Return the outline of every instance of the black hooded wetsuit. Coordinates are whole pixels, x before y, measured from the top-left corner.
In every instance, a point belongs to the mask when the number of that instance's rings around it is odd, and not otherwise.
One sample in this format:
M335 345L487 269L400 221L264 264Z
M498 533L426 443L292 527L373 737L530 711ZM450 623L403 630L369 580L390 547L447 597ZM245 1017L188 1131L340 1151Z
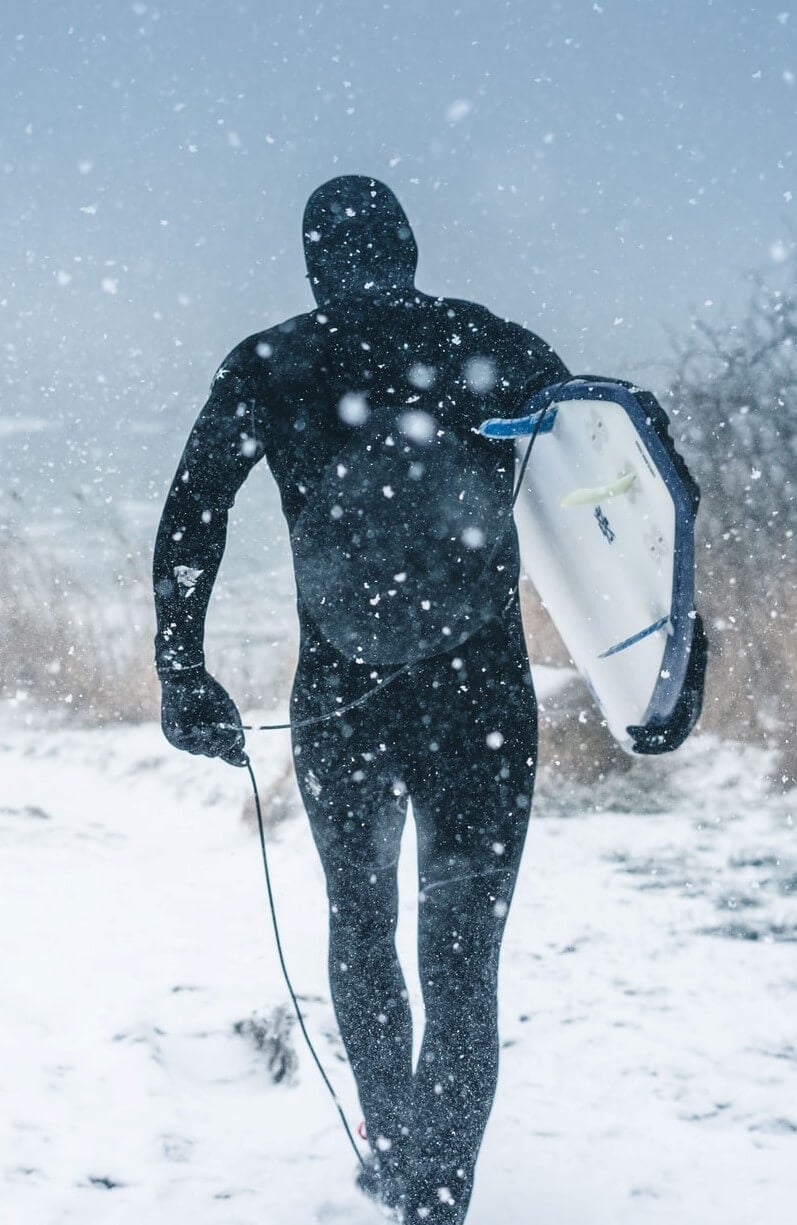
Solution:
M417 252L408 221L391 191L374 180L349 175L325 184L310 198L303 222L307 263L318 309L247 339L223 362L188 442L165 506L155 552L158 669L164 685L164 729L179 746L224 756L232 741L215 739L210 723L232 704L204 669L202 646L206 607L224 548L228 510L250 469L265 455L280 491L294 552L301 640L291 707L295 769L327 880L330 909L329 969L334 1006L357 1084L385 1200L403 1200L407 1221L462 1222L467 1210L476 1158L495 1092L498 1062L497 977L500 945L528 824L536 758L536 710L518 604L518 552L510 505L514 468L512 443L487 442L476 430L485 417L517 415L532 392L568 373L541 339L469 302L428 297L413 286ZM421 1057L413 1071L410 1009L395 946L398 850L409 799L412 803L419 848L419 962L426 1017ZM343 707L371 689L374 695L336 719L301 727L301 721ZM409 665L388 687L376 689L403 664Z

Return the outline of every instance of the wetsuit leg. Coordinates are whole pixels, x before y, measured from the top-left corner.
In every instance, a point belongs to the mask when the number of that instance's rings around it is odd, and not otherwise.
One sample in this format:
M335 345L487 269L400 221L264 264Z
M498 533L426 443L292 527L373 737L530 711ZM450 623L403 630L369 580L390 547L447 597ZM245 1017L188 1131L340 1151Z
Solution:
M412 1024L405 983L395 949L398 898L397 865L407 806L406 788L384 738L383 718L388 693L340 720L296 731L294 738L294 757L298 781L326 877L329 906L329 973L332 998L340 1030L357 1084L369 1140L384 1177L382 1191L397 1198L400 1192L397 1167L410 1113L412 1074ZM315 705L297 705L295 714L315 712ZM360 691L367 687L361 674L356 677Z
M412 1160L407 1220L425 1219L428 1224L463 1222L472 1190L475 1163L495 1093L498 1072L497 983L500 946L526 836L536 760L536 710L527 659L519 627L489 626L454 653L415 671L414 688L420 724L415 724L413 742L403 742L413 767L408 772L419 847L419 965L427 1022L413 1087Z

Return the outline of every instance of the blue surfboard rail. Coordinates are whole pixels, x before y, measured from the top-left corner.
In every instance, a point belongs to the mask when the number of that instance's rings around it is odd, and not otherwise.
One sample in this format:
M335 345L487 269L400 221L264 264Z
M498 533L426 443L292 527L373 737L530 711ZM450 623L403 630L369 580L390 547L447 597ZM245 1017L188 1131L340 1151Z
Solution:
M516 419L487 419L480 427L480 433L487 438L518 438L536 431L541 435L553 430L559 405L571 400L601 400L614 402L624 409L642 439L673 501L675 512L675 550L670 614L659 624L641 629L639 634L611 649L610 654L631 647L650 633L667 625L668 633L659 677L645 714L644 726L665 722L675 709L684 686L693 637L695 613L694 594L694 529L701 493L671 437L669 419L654 395L627 381L589 376L580 376L547 386L531 397Z

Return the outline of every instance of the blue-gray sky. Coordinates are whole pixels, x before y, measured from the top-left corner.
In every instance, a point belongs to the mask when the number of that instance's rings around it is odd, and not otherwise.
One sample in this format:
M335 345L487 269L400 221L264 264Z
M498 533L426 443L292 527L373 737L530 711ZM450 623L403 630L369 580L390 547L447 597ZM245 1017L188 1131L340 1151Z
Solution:
M108 449L126 472L134 464L141 496L171 468L217 363L239 338L311 305L302 262L300 215L309 191L335 172L373 173L397 190L418 237L422 289L475 299L531 327L552 342L572 369L661 382L669 348L665 327L684 331L695 308L731 318L745 300L745 273L778 258L790 242L797 199L797 16L785 0L755 4L726 0L313 0L168 0L163 4L79 0L32 0L2 6L3 92L0 319L6 355L0 440L8 458L25 436L10 432L17 415L58 426L95 446L74 453L75 478ZM27 454L58 465L45 430L32 436Z

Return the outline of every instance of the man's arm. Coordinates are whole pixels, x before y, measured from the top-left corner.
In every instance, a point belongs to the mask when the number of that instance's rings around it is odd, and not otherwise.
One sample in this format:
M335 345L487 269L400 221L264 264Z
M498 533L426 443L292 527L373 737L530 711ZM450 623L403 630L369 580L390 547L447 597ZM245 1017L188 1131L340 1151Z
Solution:
M153 584L157 623L155 643L156 667L163 686L163 723L165 735L178 747L243 763L240 718L229 696L205 671L203 642L206 612L225 546L229 511L246 476L264 452L256 433L253 399L245 378L231 365L222 365L214 380L209 398L192 430L167 497L156 538L153 563Z

